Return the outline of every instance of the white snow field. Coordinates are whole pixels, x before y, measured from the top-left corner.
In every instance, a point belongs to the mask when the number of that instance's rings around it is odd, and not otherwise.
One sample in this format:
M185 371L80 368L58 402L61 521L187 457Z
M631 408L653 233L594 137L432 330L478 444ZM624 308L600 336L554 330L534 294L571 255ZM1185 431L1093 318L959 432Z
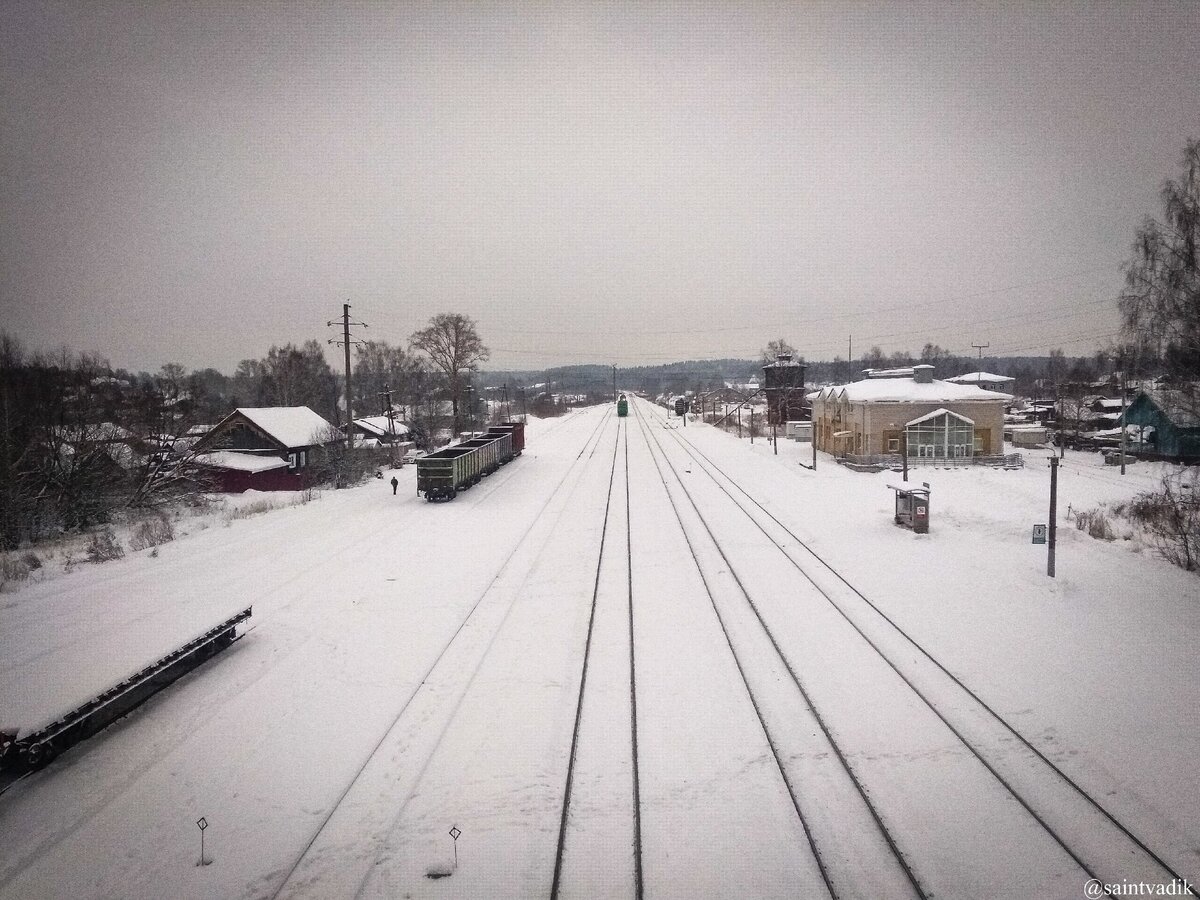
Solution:
M1200 808L1195 749L1200 720L1200 579L1168 564L1137 540L1095 541L1066 521L1066 514L1153 488L1165 467L1138 462L1124 478L1094 455L1068 454L1060 471L1057 578L1045 575L1045 547L1030 544L1031 526L1048 521L1048 453L1027 453L1024 470L913 468L910 481L931 483L931 533L920 536L892 524L892 473L850 473L822 454L811 472L809 444L742 440L637 400L624 420L608 405L528 424L526 453L450 503L429 504L414 494L415 466L401 469L398 497L384 480L190 535L164 546L0 595L0 724L31 729L241 607L255 607L246 636L123 719L0 795L0 898L792 898L797 897L1080 898L1090 878L1110 886L1200 884ZM198 866L202 815L208 864Z

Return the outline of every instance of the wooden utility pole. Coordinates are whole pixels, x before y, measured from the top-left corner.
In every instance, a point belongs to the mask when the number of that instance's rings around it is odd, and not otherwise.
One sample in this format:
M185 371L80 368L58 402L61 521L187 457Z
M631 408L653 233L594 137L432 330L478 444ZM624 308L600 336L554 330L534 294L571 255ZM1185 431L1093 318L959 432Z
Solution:
M1127 424L1126 426L1125 416L1127 408L1126 393L1126 379L1125 368L1122 354L1122 368L1120 384L1121 400L1121 416L1120 420L1121 430L1120 457L1120 473L1123 477L1126 473Z
M386 399L385 414L388 420L389 425L391 460L394 468L396 464L395 445L396 432L395 434L394 412L392 406L391 390L389 385L385 385L385 390L379 394Z
M347 426L347 449L353 449L353 420L351 395L352 397L352 384L350 340L349 327L350 322L349 315L350 304L346 303L343 307L343 336L345 360L345 399Z
M369 327L363 322L351 322L349 313L350 303L344 303L341 321L343 332L341 342L331 338L326 343L342 345L344 349L345 369L346 444L348 450L353 448L353 440L352 389L351 348L352 343L361 343L357 341L351 341L349 328L352 324L364 328ZM327 327L335 325L335 321L327 321Z
M1049 509L1047 575L1055 578L1056 521L1057 491L1057 473L1060 459L1052 454L1050 458L1051 475L1050 488L1050 502Z

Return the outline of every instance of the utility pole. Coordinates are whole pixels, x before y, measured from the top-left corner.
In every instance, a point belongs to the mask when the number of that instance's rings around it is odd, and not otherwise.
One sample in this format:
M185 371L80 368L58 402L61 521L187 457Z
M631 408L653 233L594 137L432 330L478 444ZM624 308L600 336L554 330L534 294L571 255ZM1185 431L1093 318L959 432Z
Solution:
M852 379L852 369L853 365L852 360L852 333L848 340L847 374L846 383L850 383Z
M364 322L351 322L349 313L350 305L347 301L343 306L343 311L341 322L343 329L343 337L341 341L330 339L326 343L343 346L345 355L345 392L347 449L353 449L353 431L351 367L351 358L350 349L352 344L361 344L361 341L351 341L349 328L352 324L364 328L368 327ZM327 328L336 324L336 320L327 321Z
M396 465L395 446L395 427L390 386L385 384L385 390L378 395L385 398L385 414L388 420L389 424L391 458L393 467Z
M614 403L616 402L618 397L617 390L617 368L614 363L612 367L613 371L613 399Z
M470 429L471 438L475 438L475 419L474 396L474 386L469 382L465 389L467 394L468 414L468 418Z
M982 357L982 350L990 347L990 343L980 344L974 344L973 342L971 346L979 351L978 360L979 358L980 372L982 369L981 363ZM977 386L980 381L980 373L977 372Z
M1057 473L1060 459L1052 454L1050 458L1051 475L1050 490L1050 504L1049 509L1047 575L1055 578L1056 519L1057 491Z
M1122 351L1121 362L1122 369L1120 382L1121 402L1121 416L1120 420L1121 428L1120 461L1120 473L1123 477L1126 473L1127 424L1125 420L1125 416L1127 408L1126 393L1126 377L1124 361L1124 354Z

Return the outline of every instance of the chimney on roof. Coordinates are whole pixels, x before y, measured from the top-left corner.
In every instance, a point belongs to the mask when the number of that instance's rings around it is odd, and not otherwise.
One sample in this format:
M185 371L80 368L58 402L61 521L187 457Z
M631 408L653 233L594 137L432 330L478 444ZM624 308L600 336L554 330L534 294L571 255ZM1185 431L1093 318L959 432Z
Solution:
M913 366L913 379L915 383L927 384L932 382L934 366L925 364Z
M779 363L787 364L791 362L793 358L792 354L788 353L780 353L776 355L776 361Z

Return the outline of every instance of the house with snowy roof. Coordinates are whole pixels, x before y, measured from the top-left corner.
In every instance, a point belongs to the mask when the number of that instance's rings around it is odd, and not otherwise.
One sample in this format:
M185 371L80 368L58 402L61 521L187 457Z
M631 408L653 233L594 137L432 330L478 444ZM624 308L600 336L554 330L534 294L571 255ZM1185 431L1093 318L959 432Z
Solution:
M339 442L344 439L332 424L306 406L296 407L238 408L223 419L198 441L193 449L195 463L210 472L217 490L230 493L239 493L249 489L262 490L301 490L311 485L308 469L311 452L316 448Z
M395 414L391 419L385 415L356 418L352 424L357 444L359 439L371 440L383 445L387 445L411 440L411 431Z
M1013 396L971 385L933 379L933 365L913 365L910 377L877 377L842 385L834 385L810 394L816 448L840 456L873 456L906 452L911 461L950 459L966 460L1003 454L1004 407Z
M947 382L955 384L973 385L982 389L1011 394L1014 392L1015 378L1007 376L998 375L982 371L978 371L961 375L946 379Z
M1138 452L1143 455L1153 454L1164 459L1187 462L1200 462L1200 385L1189 385L1182 389L1158 386L1140 391L1127 408L1124 416L1125 424L1138 427L1139 437L1145 449Z

